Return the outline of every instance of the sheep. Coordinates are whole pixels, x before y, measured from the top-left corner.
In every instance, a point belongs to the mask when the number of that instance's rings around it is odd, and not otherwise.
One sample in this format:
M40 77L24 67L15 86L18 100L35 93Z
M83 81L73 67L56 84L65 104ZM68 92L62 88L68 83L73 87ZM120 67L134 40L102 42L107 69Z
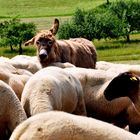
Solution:
M123 128L127 125L129 125L130 129L130 131L136 134L140 129L140 114L137 109L129 98L125 97L119 98L115 100L109 101L105 98L104 93L107 88L109 84L114 78L118 76L118 74L109 72L102 70L88 69L82 68L78 68L74 67L76 68L65 68L64 70L68 72L80 80L81 83L83 88L85 103L87 112L87 116L92 117L108 122ZM114 89L121 89L125 83L121 82L122 79L123 82L123 77L120 78L122 78L116 88ZM133 90L133 86L130 85L130 89L132 88ZM137 87L137 83L136 86L134 83L134 87ZM139 93L137 90L137 94L140 94ZM136 94L135 91L134 90L134 94ZM114 92L116 91L111 91Z
M0 80L0 140L8 140L9 137L13 131L16 127L18 125L23 121L27 119L26 113L25 112L19 100L12 89L11 88L11 87L4 82Z
M111 101L120 97L126 97L130 98L130 99L134 104L138 112L139 111L140 113L140 99L139 95L140 91L140 81L138 77L134 74L131 72L125 72L120 74L111 81L106 89L105 88L104 94L106 99L110 101ZM120 84L120 88L117 88L119 83L123 83L121 86ZM140 129L140 126L137 128ZM136 129L134 128L129 128L132 129Z
M48 112L40 113L29 118L18 126L11 135L10 140L26 140L24 139L33 140L139 140L140 138L140 137L134 134L133 134L113 125L93 118L87 118L89 117L75 115L68 113L60 111L50 111Z
M0 62L5 63L8 65L12 65L13 67L17 69L21 69L26 70L34 74L36 72L42 68L38 60L37 56L33 56L21 55L17 55L11 58L11 59L4 57L0 57Z
M4 57L5 56L0 56L0 62L6 62L10 61L10 58Z
M27 46L30 44L36 46L37 50L37 55L40 62L43 68L54 62L63 62L61 63L69 62L73 64L78 67L93 68L95 69L97 56L96 49L92 42L84 38L77 38L66 40L59 40L55 39L55 36L58 30L59 26L59 20L57 19L55 19L52 28L49 30L43 30L38 33L31 39L26 42L25 41L25 46Z
M38 113L42 112L46 112L52 110L60 110L80 115L86 115L86 111L84 101L82 87L79 81L75 77L70 74L66 72L61 68L51 66L42 69L35 73L27 82L23 90L21 99L21 103L24 108L27 115L29 117Z
M8 63L7 62L3 62L3 64L1 61L0 66L0 80L1 80L8 84L14 91L19 99L21 98L21 95L25 84L28 80L33 74L26 70L22 69L17 69Z
M104 70L110 72L115 72L117 74L128 71L132 72L139 76L140 76L140 65L136 65L132 64L134 65L130 64L132 65L128 64L120 64L114 63L103 61L98 61L96 64L96 69Z
M19 55L18 55L14 57L9 60L10 64L16 68L19 69L23 69L27 70L32 73L34 74L35 73L41 69L42 69L42 68L36 56ZM75 67L74 65L68 62L63 63L59 62L55 62L48 65L49 66L56 66L61 68L74 67Z
M32 56L22 55L18 55L10 59L10 64L12 64L15 68L20 69L25 69L29 71L34 74L36 72L41 69L41 66L36 56Z
M76 66L68 62L63 63L59 62L55 62L50 64L46 67L51 66L55 66L61 68L67 68L74 67Z

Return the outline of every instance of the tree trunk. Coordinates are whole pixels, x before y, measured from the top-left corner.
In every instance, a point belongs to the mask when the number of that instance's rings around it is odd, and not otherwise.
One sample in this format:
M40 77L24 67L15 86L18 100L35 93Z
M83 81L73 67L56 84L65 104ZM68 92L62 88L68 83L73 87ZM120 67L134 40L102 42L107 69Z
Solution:
M109 0L107 0L107 4L111 3L109 1Z
M19 55L21 55L23 50L22 49L22 43L19 43Z
M10 47L10 48L13 53L13 48L11 44Z
M129 33L126 37L126 40L129 44L130 40L130 36Z

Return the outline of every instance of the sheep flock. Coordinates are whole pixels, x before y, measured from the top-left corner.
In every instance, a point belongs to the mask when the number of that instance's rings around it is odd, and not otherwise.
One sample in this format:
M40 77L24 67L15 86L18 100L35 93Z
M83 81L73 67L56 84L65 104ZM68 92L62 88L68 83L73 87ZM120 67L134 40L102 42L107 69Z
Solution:
M46 67L42 67L37 56L18 55L10 59L5 57L0 57L0 96L1 100L0 115L0 140L54 140L139 140L140 124L140 65L117 64L101 61L96 62L96 69L90 68L77 67L70 63L66 62L67 63L56 62Z
M59 26L59 20L55 19L52 27L48 30L44 30L38 33L32 38L25 43L25 47L32 43L37 48L37 56L18 55L12 58L0 57L0 136L0 140L140 140L140 65L118 64L102 61L97 61L96 49L92 42L83 38L77 38L66 40L60 40L54 39Z

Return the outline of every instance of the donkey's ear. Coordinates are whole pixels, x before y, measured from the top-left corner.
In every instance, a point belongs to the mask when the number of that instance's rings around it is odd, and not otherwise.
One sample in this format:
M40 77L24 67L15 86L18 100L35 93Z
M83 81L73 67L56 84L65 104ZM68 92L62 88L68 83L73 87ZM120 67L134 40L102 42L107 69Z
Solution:
M53 35L56 35L57 32L59 27L59 21L56 17L54 20L54 22L51 28L50 27L50 31L51 31Z
M35 37L34 37L23 44L26 46L27 46L31 44L32 46L34 43Z

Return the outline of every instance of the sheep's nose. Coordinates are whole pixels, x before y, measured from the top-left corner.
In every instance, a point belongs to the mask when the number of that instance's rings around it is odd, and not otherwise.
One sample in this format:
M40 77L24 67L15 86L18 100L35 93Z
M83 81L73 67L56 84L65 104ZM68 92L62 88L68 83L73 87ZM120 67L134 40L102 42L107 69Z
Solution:
M40 53L39 51L39 56L41 60L42 60L48 57L47 51L45 49L41 49Z

